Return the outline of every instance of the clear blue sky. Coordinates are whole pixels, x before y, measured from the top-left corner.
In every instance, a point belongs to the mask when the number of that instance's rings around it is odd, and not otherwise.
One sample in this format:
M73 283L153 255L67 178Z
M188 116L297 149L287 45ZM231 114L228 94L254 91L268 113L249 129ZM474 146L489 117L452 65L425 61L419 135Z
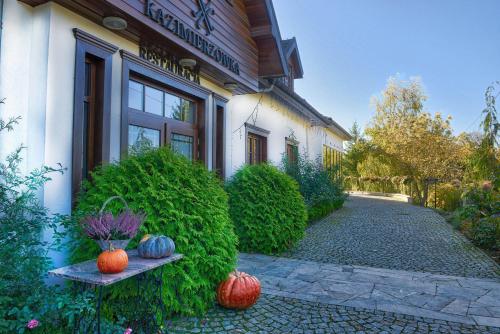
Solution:
M398 74L403 78L420 76L429 98L425 108L432 113L438 111L453 118L452 125L456 132L477 130L480 122L479 116L484 106L484 91L491 82L500 79L500 0L273 0L283 39L296 36L304 70L304 78L296 81L296 91L324 114L331 116L347 130L356 119L363 127L375 112L370 105L370 97L384 89L387 78Z

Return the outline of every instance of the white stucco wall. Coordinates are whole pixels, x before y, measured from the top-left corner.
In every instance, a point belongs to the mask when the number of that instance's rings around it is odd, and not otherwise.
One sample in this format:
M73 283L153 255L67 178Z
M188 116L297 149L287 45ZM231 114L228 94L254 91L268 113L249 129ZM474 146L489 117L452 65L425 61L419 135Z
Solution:
M326 145L335 149L343 153L343 140L339 136L329 129L324 127L316 126L311 129L310 134L310 152L312 157L322 156L323 152L322 151L323 145Z
M55 175L52 181L46 184L43 194L44 204L54 212L69 213L71 208L71 170L75 49L76 41L71 29L78 28L107 41L121 48L137 54L138 46L54 3L50 3L33 8L16 1L6 1L4 9L4 25L1 60L0 95L6 98L6 105L2 107L2 117L21 116L22 120L15 132L1 138L0 153L4 156L18 144L23 143L28 147L23 168L26 172L44 164L51 166L61 163L68 171L63 175ZM118 52L113 57L111 113L110 151L112 160L119 159L120 135L121 71L121 58Z
M323 145L327 145L343 152L343 140L330 129L320 126L313 126L308 118L299 115L292 111L268 94L254 94L233 96L228 105L229 113L226 148L226 176L230 177L246 162L245 122L256 126L270 132L267 138L268 150L268 161L275 165L279 165L286 148L286 137L293 135L299 143L299 152L302 154L306 153L309 159L322 159ZM258 103L262 95L262 101Z
M286 137L294 137L299 143L299 152L303 153L308 151L309 139L311 128L306 119L290 111L278 101L268 94L259 94L252 94L235 96L229 101L230 121L230 134L228 137L226 150L228 163L226 175L230 176L245 163L246 155L245 148L246 142L245 133L245 122L270 132L267 138L267 155L268 161L276 165L280 164L286 148ZM258 102L262 95L262 101Z
M32 17L33 10L27 6L19 6L17 1L4 1L2 40L0 71L0 98L5 98L5 104L0 106L1 111L0 115L5 121L9 118L18 116L22 117L20 124L15 128L15 132L5 132L0 135L0 157L2 159L16 147L21 144L28 145L28 134L29 100L25 97L29 94L30 82L30 64L32 60L31 55L36 53L35 49L32 53L32 35L34 27L34 21ZM24 171L27 167L28 161L25 150L23 165ZM44 64L38 64L42 69ZM44 11L40 7L39 12ZM44 16L42 12L39 16Z

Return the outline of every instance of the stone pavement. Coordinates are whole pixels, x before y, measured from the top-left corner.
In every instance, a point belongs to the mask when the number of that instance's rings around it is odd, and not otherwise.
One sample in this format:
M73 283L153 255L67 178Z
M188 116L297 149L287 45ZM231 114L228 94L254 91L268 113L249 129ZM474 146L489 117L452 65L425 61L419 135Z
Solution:
M432 210L398 202L381 199L351 196L343 208L322 221L309 226L304 239L293 249L279 258L255 254L240 254L239 270L255 275L260 279L263 287L263 294L257 304L245 311L227 310L215 305L204 318L183 318L172 321L169 333L313 333L500 333L500 287L499 266L491 259L445 222L441 216Z
M252 308L244 311L227 310L215 305L204 318L184 318L172 320L168 328L168 333L184 333L251 334L255 333L264 334L293 334L297 333L306 334L375 333L379 334L396 333L417 333L421 334L436 333L471 334L500 334L500 328L465 324L441 320L410 316L396 313L319 303L284 297L264 294Z
M238 270L256 275L260 280L265 294L314 302L405 314L417 317L436 319L464 324L500 327L500 280L470 278L356 266L328 264L302 260L274 257L256 254L240 254Z
M402 270L429 272L446 275L491 278L499 278L499 266L483 252L477 248L445 221L443 217L432 210L409 204L382 199L350 196L342 208L327 218L310 226L307 230L305 238L293 249L283 256L326 263L357 265Z

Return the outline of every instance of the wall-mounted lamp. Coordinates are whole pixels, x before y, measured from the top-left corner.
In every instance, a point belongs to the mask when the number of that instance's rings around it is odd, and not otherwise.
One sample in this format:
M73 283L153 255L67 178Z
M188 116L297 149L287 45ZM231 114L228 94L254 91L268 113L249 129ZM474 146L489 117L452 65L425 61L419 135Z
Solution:
M104 17L102 22L105 27L112 30L125 30L127 27L127 23L123 18L111 16L107 16L109 17Z
M224 87L226 90L233 91L237 89L238 88L238 84L235 82L224 82Z
M179 60L179 65L182 67L189 68L191 69L195 67L197 63L198 62L194 59L188 58L183 58Z

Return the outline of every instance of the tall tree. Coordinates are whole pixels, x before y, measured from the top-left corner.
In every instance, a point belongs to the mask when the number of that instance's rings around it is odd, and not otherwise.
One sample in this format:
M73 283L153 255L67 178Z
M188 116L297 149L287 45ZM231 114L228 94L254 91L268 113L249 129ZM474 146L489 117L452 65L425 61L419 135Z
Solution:
M484 118L481 124L483 128L484 136L484 140L488 146L493 147L498 146L498 133L500 129L500 124L497 117L496 102L497 97L500 95L500 92L495 92L495 88L500 88L500 81L495 81L492 85L488 87L485 93L485 98L486 106L483 112Z
M365 131L380 153L385 155L394 169L398 171L400 175L412 176L416 181L417 191L422 203L426 202L427 193L425 185L428 180L436 178L442 179L459 178L463 173L463 167L459 160L460 150L456 140L452 133L449 117L445 119L438 112L434 116L424 111L424 103L427 98L418 79L412 79L406 82L390 78L385 89L380 96L372 98L376 113L370 124Z
M367 154L370 152L368 143L366 141L363 135L363 133L357 122L354 122L350 130L349 131L351 135L352 139L347 143L346 148L345 154L343 158L343 165L342 169L344 174L347 176L359 176L358 167L361 162L366 159Z
M500 92L495 92L500 86L500 82L497 81L487 88L485 94L485 102L486 106L482 113L484 117L481 123L482 129L483 130L481 142L471 156L470 160L471 164L471 168L476 179L485 179L492 180L497 187L500 186L500 169L498 141L498 133L500 129L500 124L498 120L496 106L496 100L500 94Z

